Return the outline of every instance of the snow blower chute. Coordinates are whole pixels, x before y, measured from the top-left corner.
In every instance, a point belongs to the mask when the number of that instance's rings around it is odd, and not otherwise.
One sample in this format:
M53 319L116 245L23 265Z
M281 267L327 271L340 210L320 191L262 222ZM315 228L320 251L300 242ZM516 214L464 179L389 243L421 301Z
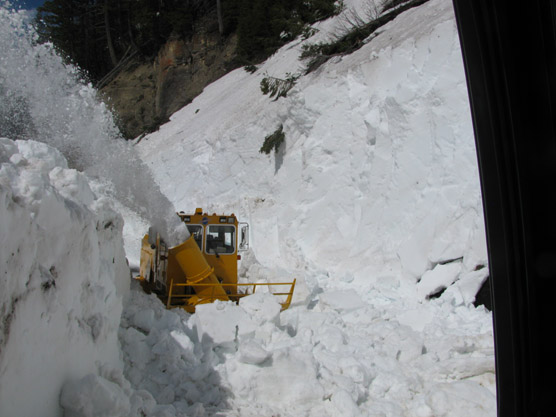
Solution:
M181 307L190 312L194 312L196 305L215 302L217 300L238 302L240 298L253 293L260 287L267 287L268 291L281 298L282 311L287 309L291 303L296 281L285 283L238 283L237 264L241 257L237 253L249 249L249 227L247 223L240 223L234 215L210 215L197 208L194 214L177 213L188 229L191 236L181 244L170 248L152 228L142 241L139 279L145 291L156 293L168 307ZM283 288L281 292L273 292L275 288Z

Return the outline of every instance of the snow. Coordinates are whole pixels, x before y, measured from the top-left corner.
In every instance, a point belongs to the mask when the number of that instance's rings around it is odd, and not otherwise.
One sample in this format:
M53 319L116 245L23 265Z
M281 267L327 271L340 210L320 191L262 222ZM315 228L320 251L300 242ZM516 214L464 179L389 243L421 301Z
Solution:
M82 173L68 168L64 157L52 147L33 141L14 141L0 137L0 265L2 325L0 335L0 416L30 415L59 416L58 398L62 384L85 373L96 372L98 365L119 369L123 369L117 335L122 309L122 299L129 291L129 270L126 264L121 231L124 219L113 210L109 200L94 195ZM29 401L29 393L33 393L33 401Z
M377 31L358 52L331 60L315 72L301 76L287 97L274 101L261 94L259 84L264 75L301 74L303 65L299 60L302 44L325 40L345 22L341 16L315 25L320 31L307 41L295 40L264 62L253 75L239 68L214 83L157 131L132 146L113 139L117 136L110 113L96 100L94 89L77 81L75 70L63 65L47 46L32 46L21 15L0 7L1 28L0 93L24 98L30 121L20 137L0 138L0 317L0 416L9 416L325 416L492 416L496 415L492 318L487 309L471 304L488 273L479 181L463 66L451 1L432 0L408 11ZM251 225L250 247L240 266L240 282L285 282L298 279L292 307L282 312L274 297L264 291L242 299L238 306L228 301L199 306L194 316L180 310L167 310L155 296L143 293L128 271L138 264L140 238L156 219L162 231L174 237L173 209L190 211L199 206L210 212L232 212ZM264 138L282 124L287 139L280 151L267 157L258 152ZM365 0L345 0L346 6L364 10Z

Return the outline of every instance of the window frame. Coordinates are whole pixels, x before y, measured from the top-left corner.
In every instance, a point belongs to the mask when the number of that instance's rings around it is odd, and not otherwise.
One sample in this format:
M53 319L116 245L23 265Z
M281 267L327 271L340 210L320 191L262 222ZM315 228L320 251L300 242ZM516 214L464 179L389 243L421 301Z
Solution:
M204 253L208 255L219 255L217 256L226 255L235 255L237 252L237 227L233 224L206 224L205 229L204 237L205 235L204 244ZM221 252L215 251L213 252L209 252L208 247L210 231L210 227L219 228L232 228L233 232L231 241L231 245L232 251L230 252Z
M199 247L201 251L202 251L205 244L205 227L201 224L196 224L186 223L186 226L190 235L191 235L195 234L190 231L190 227L200 228L201 232L201 244ZM199 244L199 243L195 237L194 238L196 242L198 246Z

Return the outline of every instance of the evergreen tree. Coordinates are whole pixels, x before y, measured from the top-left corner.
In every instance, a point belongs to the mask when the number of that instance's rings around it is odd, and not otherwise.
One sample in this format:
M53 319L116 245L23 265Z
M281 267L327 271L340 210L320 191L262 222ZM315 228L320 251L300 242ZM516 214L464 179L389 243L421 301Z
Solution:
M238 38L237 54L241 65L258 62L264 59L285 43L301 33L304 24L311 23L335 13L335 0L120 0L48 0L38 10L36 21L37 30L42 41L51 41L68 59L87 71L93 81L99 80L119 63L131 49L148 56L154 55L173 33L184 39L192 35L199 20L206 17L214 21L214 30L224 37L237 30Z
M304 26L331 16L337 12L337 7L334 0L307 0L303 1L293 0L239 0L239 12L237 28L238 38L238 48L237 52L240 60L243 65L256 63L265 59L287 42L301 34Z

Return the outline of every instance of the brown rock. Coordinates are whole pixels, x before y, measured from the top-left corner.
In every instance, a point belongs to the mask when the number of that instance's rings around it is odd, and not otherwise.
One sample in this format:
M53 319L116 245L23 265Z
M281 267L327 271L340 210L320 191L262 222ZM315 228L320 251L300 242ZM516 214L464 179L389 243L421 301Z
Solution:
M227 73L232 67L237 39L234 34L223 41L217 32L206 32L200 31L187 40L171 37L161 49L153 62L137 59L131 62L101 89L101 93L116 115L121 130L125 137L132 138L154 130L169 119L172 114L190 102L203 91L204 87Z

